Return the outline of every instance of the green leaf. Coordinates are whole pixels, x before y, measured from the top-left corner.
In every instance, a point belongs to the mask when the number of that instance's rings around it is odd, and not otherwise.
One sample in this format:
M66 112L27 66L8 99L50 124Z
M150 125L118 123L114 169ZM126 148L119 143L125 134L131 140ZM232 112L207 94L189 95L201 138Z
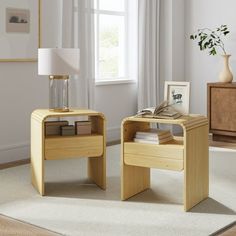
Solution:
M213 48L212 49L209 53L209 55L213 55L213 56L217 54L216 51L215 47Z

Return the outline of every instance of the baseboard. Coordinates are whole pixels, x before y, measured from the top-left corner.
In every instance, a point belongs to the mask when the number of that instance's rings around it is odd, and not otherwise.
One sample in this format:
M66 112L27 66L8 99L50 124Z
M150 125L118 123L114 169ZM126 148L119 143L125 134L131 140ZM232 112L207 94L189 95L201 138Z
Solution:
M10 162L19 161L30 157L30 144L28 143L18 143L20 144L9 145L0 147L0 164L2 163L6 163Z
M121 135L120 134L120 127L108 127L107 130L107 142L110 142L120 140Z
M26 159L24 159L22 160L9 162L0 164L0 170L14 167L22 165L29 164L30 162L30 158Z

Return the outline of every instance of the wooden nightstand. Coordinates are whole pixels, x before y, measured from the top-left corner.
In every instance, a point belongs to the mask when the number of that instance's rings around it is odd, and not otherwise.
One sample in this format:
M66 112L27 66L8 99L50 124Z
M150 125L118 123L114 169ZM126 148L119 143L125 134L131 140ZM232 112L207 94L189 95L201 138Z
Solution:
M236 142L236 83L208 83L208 112L209 126L209 130L213 135L213 140L217 141L221 141Z
M38 190L41 195L45 195L44 178L44 160L51 160L84 157L88 157L88 175L97 185L103 189L106 189L106 141L105 122L105 118L103 114L92 110L78 110L74 109L69 112L60 113L56 112L52 112L46 109L40 109L34 111L31 116L31 177L33 186ZM45 136L45 121L49 118L76 117L74 116L88 116L92 124L92 135L59 136Z
M178 119L173 120L146 118L131 117L124 119L122 123L121 146L122 147L121 154L121 199L125 200L149 188L150 188L150 168L155 168L179 171L184 171L184 210L186 211L190 209L201 201L208 197L209 187L209 165L208 126L208 121L206 117L200 116L183 116ZM159 123L180 125L183 129L184 135L183 137L175 137L172 141L162 144L153 144L137 143L133 141L136 131L143 131L149 128L151 123Z

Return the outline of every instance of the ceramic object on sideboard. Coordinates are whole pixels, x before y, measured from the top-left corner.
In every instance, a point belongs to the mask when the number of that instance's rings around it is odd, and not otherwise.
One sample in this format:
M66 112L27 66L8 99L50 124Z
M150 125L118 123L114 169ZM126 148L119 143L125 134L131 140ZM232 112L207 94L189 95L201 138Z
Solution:
M221 72L219 76L219 81L224 83L228 83L232 82L233 78L233 75L230 69L229 64L229 57L232 55L222 55L224 62L223 61L224 65L223 70Z

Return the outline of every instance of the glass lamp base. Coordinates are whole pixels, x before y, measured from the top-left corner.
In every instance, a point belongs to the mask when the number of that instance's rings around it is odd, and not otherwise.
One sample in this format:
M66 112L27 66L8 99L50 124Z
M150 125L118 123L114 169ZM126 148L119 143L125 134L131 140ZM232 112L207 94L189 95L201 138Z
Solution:
M59 112L68 112L69 110L69 103L68 99L69 95L68 90L69 80L69 76L49 76L49 109L50 111Z

